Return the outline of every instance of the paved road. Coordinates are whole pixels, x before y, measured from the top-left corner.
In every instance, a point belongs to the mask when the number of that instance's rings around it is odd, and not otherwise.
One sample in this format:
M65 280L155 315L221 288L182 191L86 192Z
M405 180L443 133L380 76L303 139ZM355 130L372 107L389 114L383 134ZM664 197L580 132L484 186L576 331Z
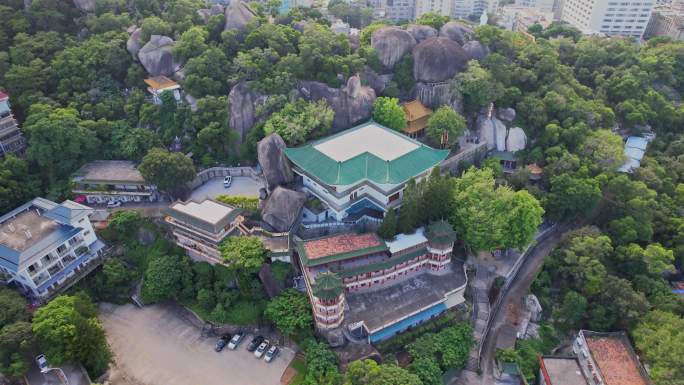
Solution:
M27 375L26 380L29 385L65 385L65 383L62 379L57 370L52 370L45 374L41 373L34 360L32 362ZM61 367L62 371L66 377L69 385L90 385L91 383L86 374L79 365L66 364Z
M104 304L100 306L100 317L106 332L108 341L114 354L115 366L110 377L111 385L187 385L191 384L212 385L278 385L282 374L293 357L294 352L286 348L282 349L281 353L271 364L255 358L252 353L246 351L244 342L234 351L227 350L217 353L213 350L215 339L202 337L200 330L182 318L170 308L158 305L150 306L140 309L132 305L119 306Z
M561 229L556 229L550 235L539 242L530 252L527 257L522 263L517 276L507 292L503 293L504 297L502 298L501 305L498 309L493 309L494 312L491 329L484 342L481 357L481 370L482 368L481 384L488 385L495 384L493 372L496 343L501 327L507 323L507 319L511 316L510 312L519 305L522 298L528 293L529 287L542 267L544 258L556 247L563 233Z

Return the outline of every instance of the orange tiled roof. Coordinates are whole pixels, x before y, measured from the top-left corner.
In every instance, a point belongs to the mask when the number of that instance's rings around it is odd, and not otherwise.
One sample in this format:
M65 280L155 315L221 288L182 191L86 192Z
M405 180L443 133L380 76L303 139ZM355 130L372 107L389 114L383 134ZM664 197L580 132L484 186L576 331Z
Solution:
M154 89L162 89L171 87L178 86L178 84L165 76L157 76L151 78L145 79L144 82Z
M381 246L385 244L375 234L371 233L360 234L350 233L346 233L306 242L303 246L306 252L306 255L309 260L313 260L330 256L354 252L360 250Z
M640 365L627 342L624 338L614 337L586 337L587 345L598 367L606 385L649 385L649 383L642 375L640 369Z
M541 174L543 173L543 169L535 163L533 163L528 165L527 164L527 168L530 173L535 174Z
M402 106L404 110L408 122L428 116L432 113L432 110L423 105L418 99L412 101L404 103Z

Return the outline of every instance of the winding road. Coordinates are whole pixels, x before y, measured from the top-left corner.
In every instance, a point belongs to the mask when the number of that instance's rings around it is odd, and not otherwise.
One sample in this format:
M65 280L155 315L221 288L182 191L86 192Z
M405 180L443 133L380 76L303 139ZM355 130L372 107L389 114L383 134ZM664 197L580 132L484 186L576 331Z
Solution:
M565 226L560 226L551 230L534 245L528 252L508 290L502 293L502 299L499 306L493 309L490 331L482 342L481 363L481 385L491 385L496 383L494 376L494 359L497 339L502 326L506 324L512 309L519 305L522 298L528 293L529 287L542 267L544 258L557 246L564 232L569 229Z

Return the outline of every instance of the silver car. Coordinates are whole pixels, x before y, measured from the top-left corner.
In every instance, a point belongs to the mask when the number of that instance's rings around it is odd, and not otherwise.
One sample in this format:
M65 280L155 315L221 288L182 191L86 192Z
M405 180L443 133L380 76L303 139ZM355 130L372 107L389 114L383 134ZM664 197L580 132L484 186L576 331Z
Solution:
M254 352L255 357L259 358L263 358L262 357L268 348L270 344L268 340L264 340L257 348Z
M276 346L274 345L269 348L264 357L264 359L266 362L270 362L277 356L279 352L279 348Z

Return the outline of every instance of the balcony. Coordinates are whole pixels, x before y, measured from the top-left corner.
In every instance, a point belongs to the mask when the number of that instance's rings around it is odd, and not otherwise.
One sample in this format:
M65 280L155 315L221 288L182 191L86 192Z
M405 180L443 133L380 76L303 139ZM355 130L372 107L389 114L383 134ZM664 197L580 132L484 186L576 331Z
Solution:
M54 296L67 289L101 264L107 254L108 249L105 249L105 244L98 240L88 247L79 247L78 251L83 251L81 255L76 257L65 265L64 268L54 274L47 280L39 284L35 278L34 281L38 284L37 290L40 294L42 300L47 301Z

